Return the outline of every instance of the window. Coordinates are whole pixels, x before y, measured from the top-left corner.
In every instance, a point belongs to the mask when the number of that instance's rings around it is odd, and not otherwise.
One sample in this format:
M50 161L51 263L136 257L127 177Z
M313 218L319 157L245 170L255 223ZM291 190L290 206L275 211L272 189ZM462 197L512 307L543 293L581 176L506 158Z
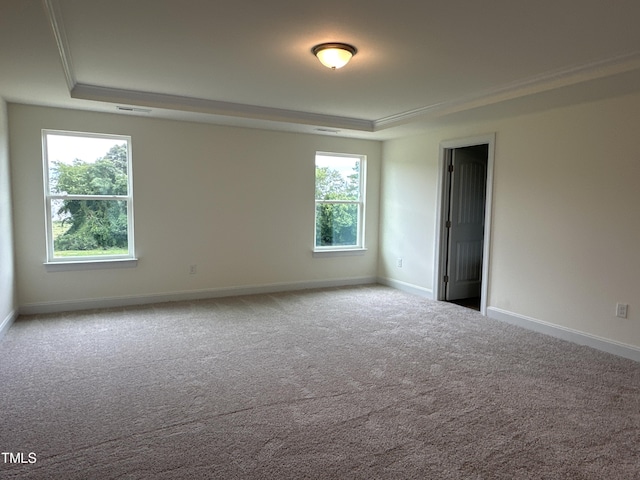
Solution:
M317 153L315 163L315 251L333 250L364 249L364 228L366 157L359 155L338 154L330 153Z
M44 183L45 195L47 251L48 262L85 262L134 258L133 225L133 205L131 163L131 138L126 136L43 130Z

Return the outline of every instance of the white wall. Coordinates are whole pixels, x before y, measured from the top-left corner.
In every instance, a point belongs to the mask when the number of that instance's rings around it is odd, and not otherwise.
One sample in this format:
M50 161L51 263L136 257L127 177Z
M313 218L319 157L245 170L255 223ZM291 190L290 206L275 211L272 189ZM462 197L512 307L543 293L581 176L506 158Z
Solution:
M281 288L374 280L377 272L378 238L378 214L381 150L381 142L257 130L19 105L9 105L13 172L15 231L19 306L26 311L85 306L84 301L92 299L113 299L119 304L124 297L178 296L189 292L205 294L222 289L256 287ZM46 259L42 182L41 132L44 128L132 135L136 249L139 260L136 268L47 273L43 264ZM366 239L368 250L365 255L333 258L313 258L314 200L314 157L317 150L368 155ZM197 275L189 275L190 264L197 264Z
M7 111L5 101L0 98L0 337L13 320L16 314L14 251L12 231L10 174Z
M640 175L640 95L632 95L499 121L433 129L412 137L379 143L320 136L283 133L18 105L9 106L18 305L32 309L73 306L87 300L208 292L237 287L306 285L381 277L429 293L433 287L434 244L439 142L496 132L491 260L488 307L640 348L640 214L640 189L636 186ZM133 136L137 250L140 260L137 268L48 273L43 266L45 252L40 129L51 128L125 134ZM369 250L364 256L313 259L313 158L316 150L361 153L369 156L367 239ZM5 282L0 313L11 312L13 275L3 262L1 281ZM615 302L630 303L628 319L614 318ZM3 258L10 258L11 236L0 233ZM198 264L198 274L188 275L189 264ZM378 249L378 202L380 202L380 245ZM9 204L9 197L2 188L2 206ZM402 269L395 266L398 257L404 260Z
M496 131L492 236L488 305L498 310L640 348L640 189L637 184L640 179L640 95L632 95L494 122L436 129L412 137L384 142L381 201L381 245L380 276L421 289L427 294L432 291L439 142ZM628 319L615 318L615 302L630 303ZM397 257L405 259L401 269L394 266Z

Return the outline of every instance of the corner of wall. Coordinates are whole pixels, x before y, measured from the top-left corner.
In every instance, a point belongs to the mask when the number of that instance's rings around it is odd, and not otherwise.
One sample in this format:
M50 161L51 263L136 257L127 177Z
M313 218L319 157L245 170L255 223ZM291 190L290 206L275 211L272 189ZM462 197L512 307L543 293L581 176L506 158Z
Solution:
M9 142L8 111L6 101L0 97L0 263L3 267L0 271L0 339L17 317L17 302L15 272L15 264L13 232L11 184Z

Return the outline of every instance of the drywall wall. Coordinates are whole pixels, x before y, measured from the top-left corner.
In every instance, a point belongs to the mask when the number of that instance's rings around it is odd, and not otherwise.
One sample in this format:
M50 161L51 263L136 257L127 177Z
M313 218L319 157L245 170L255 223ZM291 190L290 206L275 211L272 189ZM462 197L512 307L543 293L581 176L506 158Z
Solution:
M9 155L7 114L6 103L0 98L0 336L8 327L16 315L14 252L12 230L12 220Z
M81 301L112 299L117 303L126 298L149 298L158 294L159 299L189 293L205 295L227 289L233 292L249 287L286 288L376 279L377 266L378 215L381 150L380 142L239 128L20 105L9 105L10 132L15 200L14 210L19 303L22 311L34 311L84 305ZM46 259L42 182L41 132L43 128L132 135L136 251L139 261L136 268L108 269L50 273L42 264ZM318 151L366 154L368 158L366 237L367 250L364 255L314 258L312 254L314 225L314 157ZM190 265L197 265L197 274L190 274Z
M488 303L490 308L633 346L640 346L640 216L637 209L640 204L640 137L636 131L640 121L640 95L631 95L498 121L429 130L419 135L385 142L383 149L379 276L391 282L421 290L427 295L433 291L434 242L440 142L496 132ZM616 302L629 303L628 319L615 318ZM396 266L396 258L403 258L402 269Z

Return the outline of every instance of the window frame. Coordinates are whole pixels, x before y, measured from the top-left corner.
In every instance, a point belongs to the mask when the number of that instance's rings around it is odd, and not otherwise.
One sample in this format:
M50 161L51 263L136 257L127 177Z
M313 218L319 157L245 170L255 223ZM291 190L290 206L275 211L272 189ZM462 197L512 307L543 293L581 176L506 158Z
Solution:
M341 153L321 151L316 151L314 159L314 224L313 251L314 255L321 256L324 254L331 255L339 255L360 254L366 251L365 240L366 193L366 188L367 156L362 154ZM324 156L340 158L356 159L360 161L359 182L359 196L358 200L319 200L315 198L315 192L316 182L315 173L317 166L317 156ZM357 241L355 245L339 245L321 246L317 245L317 219L318 205L322 204L342 204L357 205Z
M135 266L137 262L135 252L132 156L132 141L130 135L111 134L50 129L42 129L43 181L45 216L46 259L45 266L53 271L72 269L111 267ZM127 148L127 195L96 195L74 194L59 194L51 193L49 173L50 167L48 155L48 135L118 140L126 142ZM55 256L52 215L52 203L56 200L88 200L111 201L125 201L127 208L127 254L80 256Z

